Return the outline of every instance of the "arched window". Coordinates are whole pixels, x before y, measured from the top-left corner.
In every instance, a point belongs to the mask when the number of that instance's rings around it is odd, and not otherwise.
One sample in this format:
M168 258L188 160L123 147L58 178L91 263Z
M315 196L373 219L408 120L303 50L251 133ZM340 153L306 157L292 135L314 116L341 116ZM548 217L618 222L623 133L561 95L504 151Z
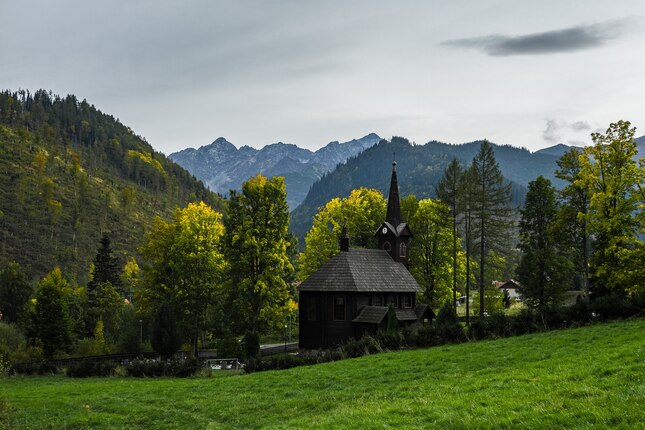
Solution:
M341 321L341 320L345 320L345 300L343 296L335 296L334 299L334 320Z
M400 257L406 257L406 247L405 243L401 243L400 246Z
M386 241L383 245L383 249L389 252L391 249L391 247L390 242Z

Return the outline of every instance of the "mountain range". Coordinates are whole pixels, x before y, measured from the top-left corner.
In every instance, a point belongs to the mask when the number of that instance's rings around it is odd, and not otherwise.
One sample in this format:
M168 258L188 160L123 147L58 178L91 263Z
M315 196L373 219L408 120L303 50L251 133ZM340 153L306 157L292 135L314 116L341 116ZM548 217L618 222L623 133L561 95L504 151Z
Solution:
M304 236L311 226L312 218L320 207L333 198L346 196L354 189L360 187L369 187L381 190L386 195L389 185L392 158L396 158L400 190L401 195L415 194L417 198L436 197L435 189L449 162L455 157L466 167L478 153L482 140L463 144L450 144L434 141L421 145L411 144L406 138L394 137L389 141L384 140L349 160L315 182L304 200L291 214L291 231L299 238L302 247ZM493 149L502 174L512 185L512 204L517 207L523 204L528 183L541 175L549 179L558 189L564 185L563 181L555 177L558 159L572 147L562 144L549 147L532 153L526 149L505 145L493 144ZM645 158L645 136L636 139L638 150L637 158Z
M287 188L288 204L293 209L303 201L311 185L326 173L334 169L338 164L343 163L349 158L378 143L381 139L378 135L371 133L361 138L341 143L334 141L314 152L292 144L278 143L267 145L260 149L244 146L238 148L223 137L218 138L210 144L197 149L189 148L170 154L169 158L189 171L216 193L226 195L230 189L239 189L244 181L259 173L268 176L284 176Z

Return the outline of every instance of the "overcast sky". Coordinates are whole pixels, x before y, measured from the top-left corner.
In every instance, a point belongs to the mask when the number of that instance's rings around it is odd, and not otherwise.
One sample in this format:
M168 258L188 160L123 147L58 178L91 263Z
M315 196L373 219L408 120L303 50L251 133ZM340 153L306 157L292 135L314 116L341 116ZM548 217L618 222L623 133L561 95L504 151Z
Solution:
M122 1L60 0L20 1L0 0L0 89L47 89L61 95L72 93L121 120L163 153L205 145L222 135L235 144L258 147L280 141L314 149L334 140L346 141L373 132L387 138L398 134L420 144L432 140L459 143L485 138L497 143L537 149L559 143L588 144L590 133L622 118L637 126L637 135L645 135L645 0L622 1L562 0L544 1L493 0L433 1L276 1L212 0L194 1L134 0Z

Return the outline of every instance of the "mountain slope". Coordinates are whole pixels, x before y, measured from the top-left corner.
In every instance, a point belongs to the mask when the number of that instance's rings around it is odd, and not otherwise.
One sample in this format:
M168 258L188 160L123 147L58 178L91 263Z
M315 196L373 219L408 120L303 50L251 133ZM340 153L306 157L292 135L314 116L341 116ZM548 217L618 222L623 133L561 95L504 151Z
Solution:
M376 188L386 194L389 183L392 156L396 156L398 177L402 195L414 194L419 198L434 197L436 187L450 161L454 158L459 159L464 166L469 164L479 150L481 141L458 145L454 145L433 141L423 145L412 145L405 138L395 137L390 141L384 140L348 161L313 184L304 202L292 212L291 231L302 240L311 225L311 220L318 208L334 197L346 196L354 189L362 186ZM522 204L528 182L543 174L557 185L561 183L553 174L558 157L554 155L531 153L527 150L508 146L493 145L496 158L504 175L513 185L513 203L517 206Z
M40 277L58 265L82 284L87 278L89 265L96 252L102 232L109 232L116 252L124 260L126 256L136 256L138 248L145 238L145 233L156 215L167 219L174 208L190 201L203 200L221 211L224 207L223 199L208 190L188 172L153 149L150 145L113 117L102 113L85 101L80 102L73 96L61 98L41 90L34 94L2 92L0 98L0 263L17 260L33 278Z
M270 176L284 176L287 188L287 199L290 207L295 208L305 197L312 183L344 161L377 143L381 138L372 133L362 138L343 143L333 142L314 152L300 148L293 144L277 143L265 146L260 150L245 146L238 149L223 137L218 138L211 144L198 149L190 148L170 154L169 158L184 167L205 183L213 191L226 195L230 189L239 189L244 181L258 173Z

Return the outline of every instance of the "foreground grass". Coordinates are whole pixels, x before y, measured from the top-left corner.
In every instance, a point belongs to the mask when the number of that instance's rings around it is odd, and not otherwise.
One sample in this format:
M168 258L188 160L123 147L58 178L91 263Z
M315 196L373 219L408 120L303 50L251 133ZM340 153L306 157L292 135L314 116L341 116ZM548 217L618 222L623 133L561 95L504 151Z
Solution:
M61 377L19 377L0 380L0 428L22 429L141 428L147 429L312 428L548 428L645 428L645 319L628 321L499 340L383 354L285 371L207 378L177 379L136 379L132 378L76 379Z

